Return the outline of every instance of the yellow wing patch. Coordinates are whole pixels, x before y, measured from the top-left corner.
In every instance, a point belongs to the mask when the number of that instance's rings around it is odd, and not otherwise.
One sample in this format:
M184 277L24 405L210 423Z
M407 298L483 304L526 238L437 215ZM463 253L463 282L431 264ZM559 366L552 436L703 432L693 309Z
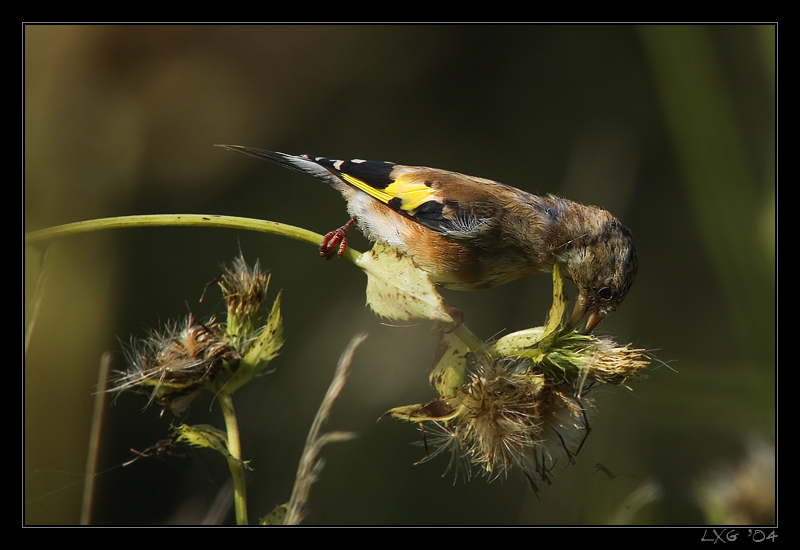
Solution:
M431 200L434 194L433 188L420 181L407 181L403 174L384 189L376 188L363 181L343 172L340 176L352 185L384 203L387 204L394 199L399 199L401 209L411 213L423 204Z

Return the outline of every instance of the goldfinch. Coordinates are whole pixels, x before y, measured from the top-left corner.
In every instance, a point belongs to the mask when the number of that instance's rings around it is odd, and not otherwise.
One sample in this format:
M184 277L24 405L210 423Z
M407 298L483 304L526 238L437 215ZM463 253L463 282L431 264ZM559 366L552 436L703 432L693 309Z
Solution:
M570 322L573 327L588 313L584 331L589 332L623 301L630 288L637 270L637 254L631 232L607 211L550 195L538 196L498 182L439 169L367 160L340 160L308 155L299 156L235 145L220 145L225 148L254 156L326 181L344 196L352 219L341 228L326 235L320 251L325 256L346 250L346 231L356 222L368 239L389 244L405 252L437 283L449 289L473 290L497 286L530 274L552 271L554 263L558 263L566 277L572 280L579 292Z

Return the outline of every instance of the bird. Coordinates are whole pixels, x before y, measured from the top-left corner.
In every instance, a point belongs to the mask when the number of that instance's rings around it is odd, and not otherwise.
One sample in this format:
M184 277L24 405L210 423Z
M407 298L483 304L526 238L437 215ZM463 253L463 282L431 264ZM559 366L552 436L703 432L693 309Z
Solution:
M621 304L628 293L637 272L638 258L631 231L609 212L598 207L585 205L551 194L539 196L493 180L440 169L360 159L342 160L310 155L296 155L237 145L218 145L224 148L253 156L325 181L344 196L351 219L341 227L325 235L320 250L324 257L344 254L347 244L347 232L355 223L369 240L390 245L406 253L437 285L456 290L476 290L494 287L531 274L551 272L557 263L563 274L575 284L578 293L568 327L575 327L586 317L583 333L588 333Z

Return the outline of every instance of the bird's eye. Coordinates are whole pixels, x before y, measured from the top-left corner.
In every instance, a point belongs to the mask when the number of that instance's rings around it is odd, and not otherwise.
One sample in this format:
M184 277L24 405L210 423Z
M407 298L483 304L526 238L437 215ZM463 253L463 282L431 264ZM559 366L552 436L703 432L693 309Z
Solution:
M603 288L599 289L598 294L603 300L610 300L613 296L613 292L611 288L609 287L601 287Z

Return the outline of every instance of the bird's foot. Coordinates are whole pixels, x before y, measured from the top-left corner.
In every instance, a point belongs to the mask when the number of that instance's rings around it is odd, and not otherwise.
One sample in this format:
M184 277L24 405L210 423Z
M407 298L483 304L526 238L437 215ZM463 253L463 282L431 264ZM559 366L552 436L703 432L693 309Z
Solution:
M347 232L357 219L353 216L346 224L339 228L326 234L323 238L320 247L320 255L328 259L332 258L338 249L338 256L344 255L347 245Z

